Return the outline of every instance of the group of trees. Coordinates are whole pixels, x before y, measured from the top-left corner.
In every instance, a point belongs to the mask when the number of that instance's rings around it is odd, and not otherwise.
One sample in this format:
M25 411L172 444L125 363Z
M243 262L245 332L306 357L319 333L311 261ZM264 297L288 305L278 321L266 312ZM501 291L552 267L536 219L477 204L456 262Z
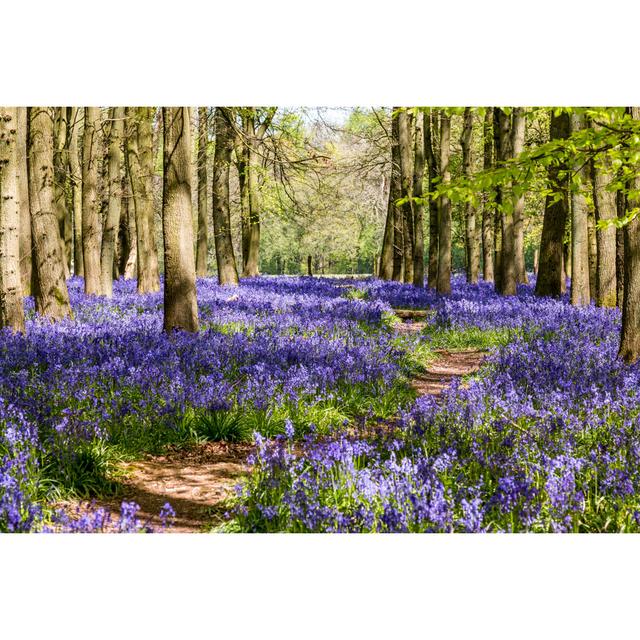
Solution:
M198 330L195 279L215 270L221 285L237 286L240 276L257 276L264 266L276 272L375 271L380 277L430 287L445 295L450 293L452 268L463 264L468 282L493 281L499 294L514 295L518 284L527 282L527 268L537 271L536 294L561 296L571 275L571 304L619 305L623 312L621 355L629 362L640 357L640 292L638 211L640 148L640 114L637 108L433 108L353 109L340 124L310 117L308 111L267 107L216 108L90 107L0 108L0 325L24 331L23 295L34 295L37 312L53 320L72 316L66 280L72 274L84 276L85 293L111 297L114 279L136 277L139 293L158 292L164 272L165 329Z
M536 295L558 297L565 292L567 276L571 276L570 301L575 305L619 306L623 313L620 355L630 363L640 358L640 230L637 218L640 194L640 108L513 108L394 108L391 131L391 182L378 276L424 286L422 264L428 264L427 285L446 295L451 292L452 202L456 202L461 215L467 282L476 283L481 265L484 280L494 282L498 293L515 296L517 284L528 282L525 255L526 197L543 204L528 216L542 223L533 266L537 272ZM426 206L429 213L429 249L425 257L422 220ZM451 154L451 135L453 122L458 120L459 144L457 158ZM548 136L540 135L540 124L548 122ZM451 179L454 160L457 174ZM527 142L527 127L533 134Z

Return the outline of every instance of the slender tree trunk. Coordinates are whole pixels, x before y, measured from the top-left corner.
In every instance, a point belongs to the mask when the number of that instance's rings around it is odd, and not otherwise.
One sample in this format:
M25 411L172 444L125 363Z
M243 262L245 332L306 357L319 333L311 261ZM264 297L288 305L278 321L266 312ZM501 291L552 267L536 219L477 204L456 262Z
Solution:
M312 257L313 256L309 255L307 257L307 275L311 277L313 275L312 266Z
M414 206L414 235L413 272L413 285L420 287L424 287L424 231L423 226L424 204L415 201ZM413 196L416 198L423 198L423 184L425 164L424 139L424 125L425 115L424 111L419 111L416 117L415 125L414 148Z
M198 187L198 225L196 259L196 273L198 277L206 277L207 273L208 243L208 235L207 178L207 156L208 134L208 116L206 107L198 107L198 144L197 165Z
M587 203L587 220L588 274L590 297L594 298L596 294L597 264L598 259L597 248L595 213L594 208Z
M25 297L31 295L33 275L32 264L32 247L31 224L29 201L29 191L27 167L27 133L28 127L26 107L16 107L16 172L19 219L19 252L22 293Z
M247 178L248 190L248 211L249 215L248 224L246 230L246 260L243 266L243 277L255 277L259 275L259 255L261 228L260 223L261 197L259 185L259 174L260 166L259 157L255 146L257 143L254 137L248 152L248 174Z
M515 267L515 274L517 283L528 283L525 263L524 242L525 216L524 210L525 206L525 197L524 192L519 195L514 194L513 227ZM515 107L513 113L513 122L511 152L512 157L516 158L523 152L525 139L525 129L526 125L524 108L520 107Z
M514 224L514 214L512 209L514 202L511 182L510 180L499 186L501 209L501 229L502 233L500 259L500 279L495 281L498 286L498 291L504 295L516 295L516 270ZM512 150L511 119L502 109L498 109L496 118L499 128L499 147L496 154L500 164L502 165L513 156Z
M53 136L54 113L52 108L46 107L28 108L28 168L29 194L35 269L35 283L34 292L36 311L54 321L72 315L67 287L64 275L64 267L58 225L53 206L53 181L54 177L53 156L54 141Z
M100 122L100 112L98 107L86 107L84 111L83 162L82 171L83 193L82 232L83 248L83 257L85 277L85 293L95 295L100 294L100 253L101 227L98 209L97 194L99 135L97 128Z
M451 294L451 245L452 241L451 232L451 204L449 198L445 195L441 195L439 199L439 219L438 240L439 244L438 261L437 290L439 294ZM440 118L440 168L442 184L447 186L450 182L450 169L449 165L450 155L450 116L445 114L443 109Z
M216 137L213 172L213 215L216 256L219 284L224 285L236 286L239 282L231 235L229 203L229 170L233 143L232 114L228 108L216 107L214 117Z
M152 127L153 109L149 107L126 108L128 124L126 152L127 170L129 175L135 213L136 229L137 289L139 293L148 293L160 290L158 260L155 231L153 192L153 136Z
M616 228L616 255L615 259L616 271L616 306L622 310L624 298L624 279L625 275L624 268L624 228ZM616 192L616 202L617 218L624 218L626 214L626 194L622 191Z
M70 227L67 218L71 216L67 209L66 185L67 151L67 113L65 107L56 107L55 111L54 130L54 209L58 224L62 255L65 257L64 264L65 279L69 277L66 235Z
M387 200L387 211L385 223L378 275L381 279L388 280L392 280L393 268L393 262L394 210L391 191L392 191L392 179L389 179L389 192Z
M466 267L467 282L474 284L478 282L479 260L476 226L476 206L470 201L466 203L465 211ZM472 155L473 129L474 114L472 108L466 107L464 114L464 119L463 130L461 139L463 171L463 176L467 179L471 179L473 172L473 159Z
M482 238L483 258L483 280L487 282L492 282L494 278L494 233L493 228L495 215L493 202L494 198L493 190L483 192ZM485 113L483 127L483 168L486 172L491 169L493 165L493 109L487 108Z
M496 186L495 193L494 240L494 271L495 291L502 291L503 272L502 267L502 242L503 238L502 225L503 189ZM494 106L493 111L493 141L495 166L499 166L504 156L503 148L503 137L501 134L501 124L503 120L502 110Z
M196 290L196 275L193 245L193 234L191 188L191 136L189 107L162 108L163 118L163 198L162 211L165 265L164 292L164 330L168 332L177 329L194 332L198 331L198 316Z
M597 306L616 307L616 228L612 223L604 227L600 226L596 228L597 258L595 296ZM610 159L605 153L600 164L592 163L593 189L593 195L596 223L615 220L617 213L615 192L608 190L607 187L613 178ZM594 123L594 128L599 127Z
M427 194L429 198L429 236L428 269L427 282L429 287L433 289L437 289L438 259L439 252L438 245L438 234L439 224L438 220L439 210L439 203L435 200L431 198L431 192L439 172L438 160L434 150L434 125L437 118L437 111L430 109L425 118L425 156L427 161L428 175L428 185Z
M393 260L392 279L398 281L402 280L404 249L403 218L403 213L396 203L401 197L402 188L400 148L399 114L398 107L394 107L392 114L392 122L391 127L392 135L391 139L392 165L390 191L389 197L390 201L389 206L393 221Z
M565 165L559 164L552 164L548 170L548 182L553 190L560 193L560 198L556 199L553 194L546 198L539 257L539 266L536 283L535 293L539 296L549 296L560 297L564 291L565 274L564 269L564 254L563 247L566 223L568 215L568 198L567 194L568 182ZM570 132L570 120L568 114L564 113L556 115L552 112L551 116L550 135L551 140L567 139Z
M18 119L16 107L0 107L0 328L8 327L17 332L24 332L25 327L20 266L20 238L19 233L20 217L18 183L17 179L18 171L17 136Z
M122 143L124 123L124 107L111 107L109 114L110 121L108 129L108 205L101 247L101 294L112 298L113 289L114 258L117 235L120 225L122 195L121 190L123 157L122 152Z
M70 177L72 195L73 217L73 268L75 276L84 276L84 268L82 238L82 172L79 157L79 146L78 142L82 109L75 107L70 108L69 125L69 140L68 169Z
M405 283L413 283L413 257L415 248L414 223L412 196L414 168L412 154L413 143L412 130L412 119L408 111L404 110L398 114L398 124L400 159L401 181L401 198L406 200L401 206L403 226L403 279Z
M624 361L630 364L636 362L640 357L640 217L636 215L624 228L624 297L622 311L622 325L619 355ZM640 193L640 164L634 167L632 178L629 185L630 189L628 205L628 209L632 210L640 208L640 197L636 194ZM640 107L631 107L630 109L633 120L640 120Z
M573 166L574 171L579 182L577 190L573 190L571 197L572 221L572 230L571 293L571 305L588 305L590 301L589 280L588 231L588 216L586 200L582 191L587 177L585 168L580 163ZM585 128L584 115L574 112L571 116L571 127L573 133Z

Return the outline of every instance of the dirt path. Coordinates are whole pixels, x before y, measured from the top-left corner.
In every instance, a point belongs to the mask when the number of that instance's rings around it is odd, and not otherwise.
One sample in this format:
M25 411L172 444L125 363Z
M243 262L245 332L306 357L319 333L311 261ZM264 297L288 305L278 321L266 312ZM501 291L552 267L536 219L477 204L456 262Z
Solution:
M486 356L486 351L468 350L457 351L437 350L438 358L427 367L427 371L414 378L412 384L419 396L429 395L438 396L457 378L476 372L480 367L482 362Z

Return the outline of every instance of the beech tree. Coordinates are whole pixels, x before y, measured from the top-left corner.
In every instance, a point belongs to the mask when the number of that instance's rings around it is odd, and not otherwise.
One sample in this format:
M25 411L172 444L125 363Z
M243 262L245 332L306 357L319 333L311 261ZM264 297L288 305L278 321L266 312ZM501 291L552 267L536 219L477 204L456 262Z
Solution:
M53 156L54 143L53 136L54 110L49 107L28 108L28 176L35 273L34 292L36 311L54 321L72 316L67 286L64 275L64 256L62 255L58 224L53 207L53 181L54 177Z
M415 247L415 233L412 195L414 176L413 152L412 119L407 109L402 109L398 115L398 134L400 166L401 191L400 195L402 204L400 208L402 217L402 261L403 265L402 272L402 278L405 283L413 283L413 259Z
M517 283L526 283L528 280L525 265L524 242L524 235L525 221L524 216L525 198L524 189L521 189L519 185L513 185L513 247L515 266L515 277ZM521 107L516 107L513 111L511 146L511 154L513 158L517 158L522 152L524 148L526 123L525 116L525 110Z
M20 215L18 198L17 167L18 163L17 150L17 132L18 122L16 107L0 107L0 328L8 327L17 332L24 332L24 313L22 299L22 287L19 263L20 243L19 233Z
M452 222L451 213L451 202L447 195L441 194L439 201L438 216L439 220L438 229L438 256L437 291L442 294L450 294L451 290L451 226ZM443 109L440 114L440 158L439 162L441 182L445 187L450 181L450 130L451 118Z
M196 273L198 277L205 277L207 273L208 243L208 227L207 168L208 124L208 111L206 107L198 107L198 136L197 159L197 185L198 193L197 197L198 217L196 252Z
M28 124L26 107L17 107L16 112L16 172L19 219L19 253L22 294L27 296L32 294L33 271L32 264L32 247L31 220L29 202L29 188L27 166L27 138Z
M493 189L485 189L483 192L482 217L482 239L483 261L483 280L487 282L493 281L494 277L494 204ZM483 126L483 170L488 171L493 167L493 113L492 109L486 109L485 112Z
M81 120L80 115L84 110L72 106L69 110L68 125L69 142L68 157L68 169L71 187L71 196L73 212L73 257L74 275L84 276L82 237L82 173L79 158L79 148L78 143Z
M583 161L577 161L573 167L575 179L571 194L572 221L571 228L572 247L571 274L571 305L588 305L590 301L589 280L589 265L587 227L588 223L587 205L583 191L587 176L587 170ZM584 115L575 111L571 116L571 132L578 132L585 126Z
M466 250L466 270L467 282L472 283L477 283L478 279L479 263L479 257L477 241L476 224L476 207L470 198L465 205L465 228ZM474 115L472 108L466 107L464 113L464 121L461 139L463 174L466 178L471 178L473 171L473 159L472 152Z
M424 232L423 228L424 206L422 201L423 195L423 186L425 163L425 152L424 129L425 112L421 110L417 112L415 119L414 140L413 193L414 201L414 241L413 264L413 285L420 287L424 287Z
M72 244L71 213L68 209L67 202L67 188L68 144L69 140L68 133L67 111L66 107L56 107L55 111L54 130L54 208L59 227L59 231L62 253L64 257L64 267L65 277L70 276L70 267L72 256Z
M154 156L153 151L153 133L152 129L153 111L152 107L139 107L137 108L126 108L127 126L126 159L135 215L136 238L137 282L138 293L150 293L160 290L158 259L155 231L153 191Z
M231 234L229 198L229 176L234 134L233 129L233 117L230 109L223 107L215 107L214 123L216 139L213 169L213 217L215 246L219 285L237 286L239 282Z
M82 166L82 238L85 293L97 295L101 293L100 280L100 255L101 227L98 206L97 184L98 180L98 162L100 109L96 107L85 107L84 112L84 124Z
M198 317L196 291L196 277L193 241L191 189L191 147L190 114L188 107L162 108L163 128L163 192L162 211L165 273L164 284L164 330L168 332L177 329L194 332L198 331Z
M108 185L108 207L103 230L100 260L101 267L100 284L100 292L107 297L113 297L113 287L114 263L117 235L120 226L121 208L121 175L123 159L122 148L122 141L124 125L124 107L112 107L109 111L109 118L106 134L108 149L108 165L107 169Z
M425 117L425 156L427 164L427 174L428 180L427 187L427 193L429 208L429 239L427 283L430 288L436 289L437 285L438 261L438 229L439 201L431 196L436 180L439 174L439 155L434 152L438 115L438 111L434 109L429 109Z

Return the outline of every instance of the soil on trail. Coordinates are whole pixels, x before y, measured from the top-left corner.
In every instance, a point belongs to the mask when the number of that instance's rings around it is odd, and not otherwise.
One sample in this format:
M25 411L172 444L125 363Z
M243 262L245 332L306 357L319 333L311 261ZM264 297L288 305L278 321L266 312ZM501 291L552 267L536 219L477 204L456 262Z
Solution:
M142 460L122 465L129 475L121 481L121 489L116 497L96 500L94 506L107 508L116 520L122 501L135 501L140 507L137 517L142 522L148 522L155 528L161 528L159 513L163 505L169 501L176 513L174 524L167 532L176 533L188 533L201 532L224 521L224 515L226 511L225 501L232 494L234 487L248 470L247 457L253 448L251 444L213 442L197 445L189 448L171 449L161 455L148 457Z
M438 396L456 379L474 373L479 370L482 362L487 355L485 351L473 350L455 351L437 350L438 358L428 366L426 371L415 377L412 381L412 385L420 396L429 395Z

